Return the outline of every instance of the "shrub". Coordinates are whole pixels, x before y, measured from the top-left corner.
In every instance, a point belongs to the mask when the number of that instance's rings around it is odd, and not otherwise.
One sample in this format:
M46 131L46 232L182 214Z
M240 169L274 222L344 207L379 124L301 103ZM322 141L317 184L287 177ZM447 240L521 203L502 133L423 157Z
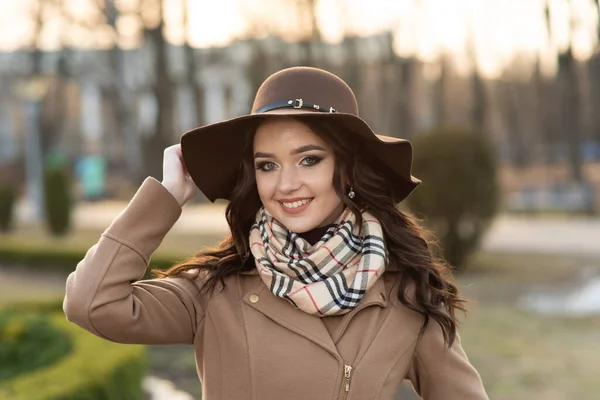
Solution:
M20 268L37 269L41 268L54 270L59 273L68 273L74 271L78 262L82 260L85 256L87 249L68 248L63 246L41 246L34 242L29 242L17 244L11 243L4 243L0 241L0 262L4 264L9 265L13 268ZM151 259L146 277L151 277L151 269L160 269L165 270L171 267L179 260L184 257L180 254L170 256L160 255L153 255Z
M69 352L71 348L70 338L65 333L58 330L47 317L39 314L10 312L0 314L0 352L0 381L5 380L50 364L54 362Z
M16 196L15 192L12 187L8 186L0 186L0 232L7 232L11 230L12 226L14 211L14 207L16 200Z
M53 324L62 332L72 338L73 347L71 352L53 363L25 374L0 382L0 400L139 400L143 398L142 380L146 372L147 361L145 347L141 346L115 344L95 336L66 320L63 313L55 313L50 317ZM24 309L32 309L36 304L27 304ZM47 309L54 309L57 305L53 305Z
M38 268L51 269L61 273L74 271L77 263L83 259L85 255L85 251L74 249L70 249L58 246L52 247L47 246L39 247L34 243L17 245L9 243L0 243L0 261L4 264L9 265L13 268Z
M407 205L419 217L424 218L426 222L440 239L444 257L450 264L457 268L463 266L469 255L475 250L497 211L499 203L499 188L494 148L485 135L465 129L453 128L442 128L417 137L413 142L415 153L413 163L415 176L422 178L422 183L416 191L407 198Z
M45 190L45 212L47 225L50 231L53 235L60 236L68 233L71 225L71 217L73 205L71 193L71 178L66 168L58 167L52 167L45 170L44 188Z
M0 312L23 313L28 313L51 314L62 313L63 311L62 303L63 299L62 297L57 297L53 299L43 298L38 299L38 298L23 300L21 300L15 303L2 304L0 308Z

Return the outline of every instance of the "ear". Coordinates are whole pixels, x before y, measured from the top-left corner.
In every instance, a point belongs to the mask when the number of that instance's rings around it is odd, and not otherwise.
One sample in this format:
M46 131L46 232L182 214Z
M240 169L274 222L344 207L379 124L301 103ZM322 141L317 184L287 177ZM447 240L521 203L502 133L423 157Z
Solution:
M341 179L342 184L341 186L343 191L347 193L350 189L352 185L350 182L350 179L344 177L344 178Z
M351 185L352 180L350 176L349 177L349 172L350 171L346 170L342 172L341 181L343 184L342 186L345 188L349 188Z

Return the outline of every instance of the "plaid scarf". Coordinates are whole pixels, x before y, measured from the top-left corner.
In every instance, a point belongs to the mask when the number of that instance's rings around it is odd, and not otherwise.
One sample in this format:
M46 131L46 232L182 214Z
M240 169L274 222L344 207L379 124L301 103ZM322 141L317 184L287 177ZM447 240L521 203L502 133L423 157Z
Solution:
M285 299L304 312L320 317L345 314L357 306L366 292L385 271L386 253L381 225L375 217L367 212L363 212L362 231L360 235L355 216L349 209L345 209L334 226L330 227L319 242L312 245L297 234L289 231L262 207L257 214L255 223L250 230L250 245L260 277L275 296Z

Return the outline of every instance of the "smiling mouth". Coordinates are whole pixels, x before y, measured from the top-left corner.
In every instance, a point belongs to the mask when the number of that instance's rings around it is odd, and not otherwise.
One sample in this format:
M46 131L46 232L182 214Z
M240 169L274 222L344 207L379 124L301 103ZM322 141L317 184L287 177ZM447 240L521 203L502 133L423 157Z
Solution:
M284 208L290 209L292 210L297 209L304 206L308 204L312 201L312 197L308 199L300 200L301 201L288 202L284 202L280 201L280 204L282 204Z

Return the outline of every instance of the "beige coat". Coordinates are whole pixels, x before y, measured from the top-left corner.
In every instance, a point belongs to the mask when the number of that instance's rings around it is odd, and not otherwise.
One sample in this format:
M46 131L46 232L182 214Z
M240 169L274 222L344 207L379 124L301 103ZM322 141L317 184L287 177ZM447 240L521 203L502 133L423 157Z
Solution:
M317 318L293 308L289 303L272 295L256 273L228 277L224 290L208 296L200 292L201 279L172 278L156 280L140 280L146 270L150 257L180 216L181 208L167 190L156 180L148 177L128 206L104 233L98 243L92 247L68 279L64 310L68 319L96 335L119 343L156 344L190 344L194 346L199 378L203 382L204 400L333 399L393 399L401 382L408 378L424 400L479 400L488 399L479 376L469 362L458 341L446 352L439 325L432 322L422 339L416 342L422 318L400 304L397 299L395 286L400 272L387 271L351 313L337 317Z

